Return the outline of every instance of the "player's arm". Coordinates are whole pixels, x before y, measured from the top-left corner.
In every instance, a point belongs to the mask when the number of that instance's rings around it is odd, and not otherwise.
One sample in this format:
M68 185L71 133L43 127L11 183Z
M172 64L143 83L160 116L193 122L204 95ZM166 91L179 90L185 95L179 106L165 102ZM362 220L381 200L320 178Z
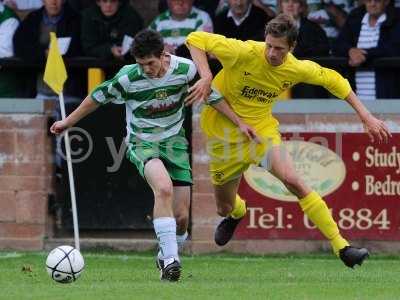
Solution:
M389 130L386 125L383 121L378 119L373 116L359 99L352 90L345 99L353 108L356 112L363 124L365 131L369 135L371 142L374 142L376 137L379 142L387 142L390 136L392 136Z
M110 102L119 103L124 103L126 96L126 91L122 86L120 82L120 77L124 75L124 71L130 67L126 66L121 68L121 69L113 78L102 83L93 90L82 102L77 109L74 110L68 117L63 120L55 122L51 127L50 131L55 134L59 134L68 128L72 127L80 120L92 112L100 106Z
M200 79L193 85L188 89L188 95L184 100L186 105L190 105L198 100L204 102L206 101L211 91L211 85L213 77L208 63L206 52L198 48L189 46L190 53L193 60L196 66Z
M65 130L69 128L74 126L77 122L95 110L100 106L100 104L94 101L90 95L88 95L82 102L69 116L62 120L58 121L57 121L51 126L50 131L54 134L60 134Z
M197 31L189 34L186 41L186 44L189 49L192 58L197 68L200 78L197 83L190 88L188 97L185 100L188 105L197 100L205 101L210 93L211 89L211 82L213 78L207 59L207 53L214 55L221 63L226 68L232 67L237 61L243 42L233 39L229 39L221 35Z
M254 129L248 125L234 112L230 106L220 94L213 88L212 92L205 103L212 106L216 110L224 115L236 125L237 125L242 133L246 135L249 139L253 139L258 143L260 143L260 140L256 133Z
M367 109L352 90L348 81L337 72L331 69L322 67L315 62L307 61L301 61L303 73L303 82L316 85L319 85L325 88L335 96L341 99L345 99L354 109L362 122L366 132L370 137L371 141L374 141L376 137L379 142L386 141L391 135L384 122L374 117Z
M254 140L258 143L260 143L260 140L255 131L252 127L248 125L237 115L235 113L224 99L214 104L211 104L211 106L224 115L229 119L236 125L237 125L241 132L247 136L250 140Z

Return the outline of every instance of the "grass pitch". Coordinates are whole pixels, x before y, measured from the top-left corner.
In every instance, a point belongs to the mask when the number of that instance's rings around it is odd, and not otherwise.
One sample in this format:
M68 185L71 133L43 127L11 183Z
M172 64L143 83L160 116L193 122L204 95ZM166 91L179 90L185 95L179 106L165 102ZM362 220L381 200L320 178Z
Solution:
M73 300L90 299L199 299L203 300L220 299L338 299L400 299L400 257L374 256L366 261L362 267L355 270L348 269L337 259L330 254L299 256L301 255L273 256L218 255L196 256L182 256L183 274L179 283L160 282L155 265L154 258L152 254L83 252L86 265L84 273L77 281L71 284L61 284L52 281L45 271L46 253L38 253L0 252L0 299L69 299Z

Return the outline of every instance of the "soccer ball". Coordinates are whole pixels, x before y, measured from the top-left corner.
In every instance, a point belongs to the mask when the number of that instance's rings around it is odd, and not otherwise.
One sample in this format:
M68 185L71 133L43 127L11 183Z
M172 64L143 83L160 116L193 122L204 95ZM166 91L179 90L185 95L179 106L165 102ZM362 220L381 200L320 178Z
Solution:
M51 278L57 282L64 283L70 283L76 280L81 274L84 268L84 260L80 252L76 249L70 246L64 245L65 246L60 246L52 250L48 255L46 262L46 268L48 273Z

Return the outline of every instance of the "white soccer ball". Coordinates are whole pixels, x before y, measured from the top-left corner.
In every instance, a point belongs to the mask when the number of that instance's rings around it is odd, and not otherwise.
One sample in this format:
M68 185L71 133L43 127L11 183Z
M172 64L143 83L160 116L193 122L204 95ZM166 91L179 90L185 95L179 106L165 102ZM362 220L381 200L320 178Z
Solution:
M50 277L54 280L61 283L70 283L76 280L80 276L84 269L84 260L80 252L76 249L70 246L64 245L65 246L60 246L52 250L48 255L46 262L46 269Z

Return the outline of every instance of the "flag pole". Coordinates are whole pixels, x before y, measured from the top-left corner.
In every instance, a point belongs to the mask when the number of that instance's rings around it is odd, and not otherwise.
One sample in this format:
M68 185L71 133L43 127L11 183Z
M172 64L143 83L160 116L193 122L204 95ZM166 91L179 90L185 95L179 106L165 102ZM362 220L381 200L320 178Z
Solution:
M65 107L63 93L63 87L65 82L68 78L64 62L60 53L56 35L54 32L50 32L50 43L43 80L53 91L59 95L60 106L62 118L63 121L66 117ZM66 130L64 139L66 151L69 180L69 185L70 189L74 231L75 248L80 250L79 232L77 212L75 189L71 156L71 150L68 130Z
M80 250L79 229L77 212L76 199L75 186L73 172L71 154L70 142L69 137L69 132L68 128L65 132L64 140L66 152L68 172L69 178L69 183L71 199L71 204L73 220L74 236L75 247L79 252ZM65 119L66 117L65 107L63 94L62 91L59 95L61 114L62 119Z

